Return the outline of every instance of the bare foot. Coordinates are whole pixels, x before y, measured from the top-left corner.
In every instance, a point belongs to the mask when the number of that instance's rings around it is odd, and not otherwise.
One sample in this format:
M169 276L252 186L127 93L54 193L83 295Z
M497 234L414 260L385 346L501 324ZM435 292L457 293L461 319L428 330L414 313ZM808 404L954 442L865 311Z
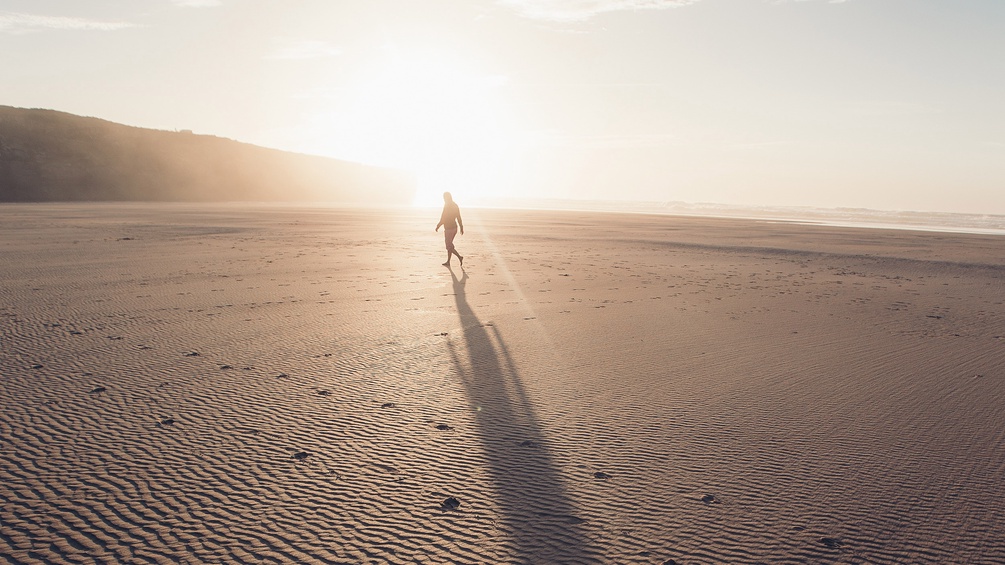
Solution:
M463 267L463 256L459 256L459 258L460 266Z
M449 261L447 262L442 263L442 267L443 266L449 267L450 265Z

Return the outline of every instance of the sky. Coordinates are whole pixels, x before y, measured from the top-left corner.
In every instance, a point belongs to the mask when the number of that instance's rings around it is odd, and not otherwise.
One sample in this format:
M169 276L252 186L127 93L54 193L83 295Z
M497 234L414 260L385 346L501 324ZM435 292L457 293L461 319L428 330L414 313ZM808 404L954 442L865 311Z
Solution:
M1005 0L0 0L0 105L53 109L137 126L215 135L274 148L407 169L417 176L419 204L436 204L446 189L462 204L496 197L663 201L759 206L805 206L1005 214Z

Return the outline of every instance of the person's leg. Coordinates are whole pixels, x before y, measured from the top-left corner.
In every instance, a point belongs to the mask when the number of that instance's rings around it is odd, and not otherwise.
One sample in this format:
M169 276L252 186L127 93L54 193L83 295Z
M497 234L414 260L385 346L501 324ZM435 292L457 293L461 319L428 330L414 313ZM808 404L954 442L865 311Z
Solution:
M446 261L442 264L449 267L452 254L456 254L456 251L453 242L454 237L456 236L457 230L445 230L444 235L447 254Z

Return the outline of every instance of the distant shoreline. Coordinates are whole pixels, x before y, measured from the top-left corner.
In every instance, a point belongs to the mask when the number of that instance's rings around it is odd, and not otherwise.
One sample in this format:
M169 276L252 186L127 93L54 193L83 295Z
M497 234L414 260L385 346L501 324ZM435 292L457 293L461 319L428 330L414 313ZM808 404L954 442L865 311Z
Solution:
M578 200L510 200L485 200L481 207L505 209L561 210L569 211L629 213L742 219L840 227L976 234L985 235L1005 235L1005 215L938 212L897 211L851 208L830 208L773 206L753 207L709 203L604 201Z
M775 208L746 208L738 206L674 203L670 205L655 205L648 203L560 200L513 200L488 203L480 201L465 207L492 210L522 210L630 214L732 219L834 227L1005 236L1005 215L888 211L865 209L779 207ZM124 200L120 201L58 201L36 202L0 202L0 206L86 206L90 205L117 206L205 206L224 207L231 206L297 208L393 209L410 210L424 207L402 205L382 206L362 203L326 201L215 201L209 202Z

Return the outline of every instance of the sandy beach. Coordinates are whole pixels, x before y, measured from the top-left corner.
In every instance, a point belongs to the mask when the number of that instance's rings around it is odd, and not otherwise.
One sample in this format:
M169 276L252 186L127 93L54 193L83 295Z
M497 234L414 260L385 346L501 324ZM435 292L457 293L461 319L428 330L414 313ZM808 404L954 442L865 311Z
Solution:
M0 554L7 563L865 563L1005 563L1005 238L999 236L831 227L751 220L602 213L465 209L466 234L455 240L465 265L445 269L442 234L433 232L439 210L381 210L258 205L57 204L0 206Z

